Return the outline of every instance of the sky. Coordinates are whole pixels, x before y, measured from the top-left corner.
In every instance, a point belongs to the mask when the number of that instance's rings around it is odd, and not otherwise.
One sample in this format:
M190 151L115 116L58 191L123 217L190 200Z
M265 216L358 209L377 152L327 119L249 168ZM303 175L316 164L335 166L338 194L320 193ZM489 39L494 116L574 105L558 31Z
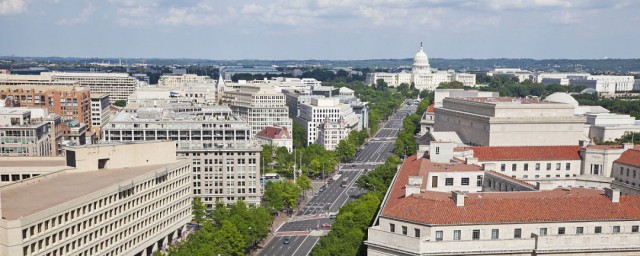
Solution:
M237 0L0 0L0 56L33 56L139 58L193 58L223 60L253 59L278 60L301 59L356 60L364 59L413 58L421 42L430 58L496 58L573 59L640 58L640 0L263 0L259 1Z

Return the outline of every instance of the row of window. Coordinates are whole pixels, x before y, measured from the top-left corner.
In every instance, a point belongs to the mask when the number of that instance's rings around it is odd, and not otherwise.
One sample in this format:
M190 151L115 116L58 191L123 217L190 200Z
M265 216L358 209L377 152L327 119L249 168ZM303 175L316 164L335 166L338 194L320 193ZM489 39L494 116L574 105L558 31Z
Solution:
M511 171L517 171L518 169L518 164L514 163L512 164L511 165ZM500 166L500 170L504 172L505 171L507 170L507 164L501 164ZM562 166L562 163L555 163L555 170L561 170ZM523 170L525 171L529 171L529 164L524 162L523 166ZM535 170L540 172L541 168L541 164L539 163L535 163ZM550 171L552 168L553 164L551 163L546 163L546 170ZM571 163L565 163L565 170L571 170Z
M473 229L471 235L471 240L481 240L481 229ZM500 229L491 229L491 240L500 239ZM462 240L462 230L454 230L453 233L452 240ZM515 228L513 231L513 238L518 239L522 238L522 228ZM444 241L444 231L435 231L435 241ZM538 228L538 236L545 236L549 235L550 228ZM563 235L568 234L566 227L558 227L557 230L556 235ZM585 227L575 227L574 234L578 235L585 234ZM603 233L603 229L602 226L595 226L593 232L595 234ZM621 233L621 226L613 226L610 233ZM634 224L631 228L631 233L637 233L639 230L639 226Z

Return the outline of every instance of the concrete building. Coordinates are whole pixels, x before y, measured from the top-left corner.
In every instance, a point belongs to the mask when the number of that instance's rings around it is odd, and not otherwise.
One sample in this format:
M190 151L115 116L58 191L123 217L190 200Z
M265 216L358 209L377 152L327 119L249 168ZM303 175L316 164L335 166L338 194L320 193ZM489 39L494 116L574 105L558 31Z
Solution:
M163 75L159 78L158 85L162 87L178 87L187 85L192 84L213 84L213 80L208 76L201 76L194 74L180 74L178 75Z
M339 98L313 98L310 104L305 103L300 105L300 116L294 120L306 129L307 135L307 141L308 145L317 143L320 144L319 137L323 127L333 129L347 129L347 133L353 130L359 130L359 122L360 118L356 115L350 105L339 103ZM323 123L332 125L321 127L322 122ZM327 137L322 142L328 142ZM324 146L330 146L328 144ZM339 127L344 126L343 128Z
M594 89L599 93L612 94L623 92L628 92L633 90L635 81L633 76L623 76L601 75L593 75L586 73L540 73L536 75L536 82L547 85L556 84L562 85L583 86Z
M50 78L53 81L75 81L87 88L93 93L109 94L111 103L120 100L127 100L128 96L135 92L138 86L138 80L126 73L89 73L45 72L40 75Z
M32 118L31 111L26 109L16 108L0 108L0 156L56 156L56 142L53 137L55 133L50 122L41 118Z
M172 142L126 144L79 147L67 149L66 168L0 187L1 202L0 241L0 255L149 255L182 237L191 218L191 174L189 161L176 159L175 147ZM27 162L20 162L22 168L37 168L51 164L51 160L34 159Z
M323 145L326 150L335 150L341 140L346 139L346 138L351 130L344 119L345 118L340 118L336 121L333 121L328 117L319 124L317 137L316 144Z
M434 128L435 132L450 131L455 132L466 145L492 146L577 145L579 141L584 139L583 130L585 119L574 115L574 106L569 104L527 99L523 99L504 97L477 98L444 98L442 107L434 109L435 115Z
M588 137L593 140L602 141L613 141L623 136L627 133L633 132L636 133L640 132L640 121L631 116L626 114L603 113L586 114L587 119L586 123L589 127Z
M247 120L252 129L253 134L258 132L269 126L275 125L285 127L288 131L292 131L292 121L289 117L288 110L284 94L277 92L272 88L268 87L250 86L243 86L238 89L228 89L223 92L223 102L228 104L234 113Z
M127 105L123 111L114 116L103 131L103 141L121 141L125 142L134 141L169 140L175 144L178 156L192 158L193 194L201 198L204 204L211 208L215 207L216 202L231 204L239 200L243 200L249 204L258 205L261 199L259 177L260 179L260 157L261 147L252 138L251 128L245 121L233 114L227 106L194 106L190 103L184 104L177 103L165 104L160 104L156 101L157 106L141 104L135 104Z
M624 193L627 194L639 194L640 190L640 147L636 147L625 150L618 159L613 162L612 176L614 179L614 186Z
M421 45L419 50L414 57L411 73L406 72L394 73L377 72L375 73L368 73L365 80L365 84L375 84L380 79L384 80L389 86L396 87L403 83L410 85L413 83L418 90L434 90L443 82L450 82L457 81L462 83L466 86L474 87L476 83L475 78L475 74L461 73L457 73L452 70L444 71L440 71L431 68L428 58Z
M92 93L91 96L90 111L91 109L91 129L96 135L99 140L101 136L101 132L103 128L107 123L110 119L112 115L110 109L110 102L108 94L102 94Z
M67 85L52 86L36 85L2 85L0 88L0 97L4 102L6 107L23 107L46 108L49 113L53 113L60 116L65 120L73 119L86 124L91 128L90 92L85 88Z
M277 75L285 73L280 71L279 71L273 67L269 66L244 67L242 66L227 66L222 68L221 69L221 74L223 74L225 80L232 80L233 75L238 74L264 75Z
M293 152L293 140L292 136L286 128L277 126L270 126L260 131L256 134L255 138L258 143L262 145L269 145L275 147L286 147L289 152Z
M422 166L428 164L428 159L411 156L404 161L383 201L380 211L368 233L366 244L368 255L562 255L632 255L640 253L640 246L633 241L640 239L640 211L635 207L640 201L640 196L622 196L619 190L607 189L568 188L548 190L537 190L526 185L512 184L519 191L466 193L459 191L437 192L427 190ZM487 172L493 181L498 179L494 172ZM485 183L486 190L491 191ZM509 182L506 178L501 181Z

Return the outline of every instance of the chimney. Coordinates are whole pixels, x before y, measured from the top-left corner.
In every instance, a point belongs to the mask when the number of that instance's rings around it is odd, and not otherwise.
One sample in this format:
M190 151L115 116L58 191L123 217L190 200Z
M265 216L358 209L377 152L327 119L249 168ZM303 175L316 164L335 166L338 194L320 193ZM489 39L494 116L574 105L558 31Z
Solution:
M585 140L579 140L579 145L581 148L585 148L589 145L589 141Z
M460 191L452 191L452 198L456 204L457 208L458 207L464 206L464 194Z
M606 196L610 198L613 203L619 203L620 201L620 191L616 189L608 188L604 188L605 194Z
M418 194L421 192L421 188L423 177L424 176L409 176L409 180L405 187L405 197L409 197L413 194Z
M626 150L632 149L634 148L634 144L632 143L624 143L623 145L623 149Z

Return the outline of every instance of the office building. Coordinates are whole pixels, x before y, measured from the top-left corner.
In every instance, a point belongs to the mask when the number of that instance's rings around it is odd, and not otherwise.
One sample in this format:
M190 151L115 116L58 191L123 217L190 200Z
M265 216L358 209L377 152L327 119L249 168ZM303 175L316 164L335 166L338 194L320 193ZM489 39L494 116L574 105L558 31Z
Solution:
M235 66L227 66L219 69L225 80L231 80L235 74L240 74L261 75L279 75L285 73L278 70L271 66L257 66L253 67Z
M53 138L53 133L51 123L42 118L32 118L31 111L26 109L16 108L0 108L0 156L56 156L56 143Z
M487 76L501 76L512 77L517 78L518 82L522 82L526 80L530 80L534 77L532 72L527 70L523 70L519 68L496 68L492 70L487 72L486 73Z
M451 82L456 81L460 82L465 86L475 87L476 83L475 74L461 73L457 73L452 70L444 71L440 71L431 67L428 58L421 44L419 51L416 53L414 58L411 72L390 73L382 72L368 73L365 80L365 84L374 84L380 79L384 80L388 86L396 87L403 83L409 85L414 84L418 90L434 90L443 82Z
M162 75L158 81L158 85L162 87L176 87L183 86L191 84L213 84L213 80L208 76L201 76L194 74L179 74L177 75Z
M628 92L633 90L635 81L633 76L623 76L601 75L592 75L588 73L539 73L535 75L536 79L536 82L548 85L557 84L562 85L581 86L585 86L594 90L599 93L612 94L623 92Z
M91 124L92 132L96 134L98 140L100 138L102 129L107 123L110 119L112 114L110 110L110 102L108 94L91 93Z
M292 121L289 117L288 111L284 94L276 91L272 87L249 86L242 86L238 89L228 89L224 91L222 101L230 106L233 112L248 122L251 127L252 135L269 126L275 125L285 127L288 131L292 131Z
M345 132L348 133L353 130L360 130L359 122L360 118L354 112L350 105L339 103L339 98L313 98L310 104L306 103L300 104L300 116L295 119L307 132L307 141L308 145L313 144L321 144L327 147L333 147L330 138L333 137L342 139L347 136L339 135ZM330 128L331 132L330 137L324 136L322 141L318 140L321 133L327 135L323 129Z
M201 198L204 204L211 209L218 202L226 204L231 204L239 200L243 200L252 205L259 205L261 199L259 177L260 179L260 157L261 147L252 138L251 127L242 119L233 114L227 106L195 106L190 103L163 103L158 100L148 103L140 103L127 105L125 109L112 118L108 125L103 129L103 141L120 141L124 142L137 141L170 140L175 144L178 156L192 158L193 194Z
M191 219L191 174L189 161L176 159L174 143L169 142L114 144L68 148L66 160L67 168L1 187L2 221L0 225L0 254L5 255L149 255L182 237L188 223ZM35 159L21 164L35 168L52 161Z
M51 78L50 79L54 81L75 81L87 88L93 93L109 94L111 103L120 100L127 100L128 96L135 92L138 85L138 80L126 73L82 73L78 72L74 73L60 72L45 72L40 75Z

